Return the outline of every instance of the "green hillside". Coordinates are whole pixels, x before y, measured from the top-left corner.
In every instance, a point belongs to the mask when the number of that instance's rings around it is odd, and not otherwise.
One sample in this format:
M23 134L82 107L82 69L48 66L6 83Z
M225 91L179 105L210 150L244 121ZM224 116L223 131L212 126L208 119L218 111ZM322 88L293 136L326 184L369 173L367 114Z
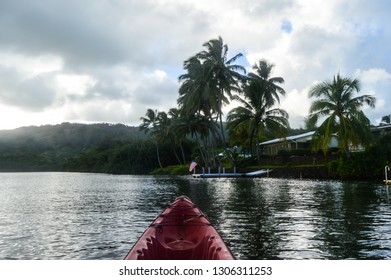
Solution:
M58 125L51 125L24 127L11 130L4 130L0 131L0 171L51 171L62 170L64 163L73 158L81 153L96 149L109 149L117 146L121 144L148 139L148 136L139 131L138 127L132 127L119 124L79 124L63 123Z

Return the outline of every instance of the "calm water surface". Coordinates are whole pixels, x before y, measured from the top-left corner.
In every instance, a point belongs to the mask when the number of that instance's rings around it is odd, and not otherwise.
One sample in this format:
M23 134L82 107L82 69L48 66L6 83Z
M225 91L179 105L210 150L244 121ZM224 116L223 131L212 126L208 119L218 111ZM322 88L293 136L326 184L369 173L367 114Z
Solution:
M335 181L292 180L267 178L247 179L195 179L187 177L119 176L98 174L58 173L0 173L0 259L122 259L149 224L178 195L188 195L210 219L238 259L391 259L391 213L390 188L380 183L346 183Z

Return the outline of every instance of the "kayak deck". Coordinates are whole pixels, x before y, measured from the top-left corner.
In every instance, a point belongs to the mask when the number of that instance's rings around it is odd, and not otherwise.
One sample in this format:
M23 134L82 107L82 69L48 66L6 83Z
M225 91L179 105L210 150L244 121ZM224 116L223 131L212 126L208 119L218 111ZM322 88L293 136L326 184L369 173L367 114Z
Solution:
M207 260L230 259L235 259L219 234L200 210L185 196L181 196L174 201L167 209L163 211L142 235L124 259L131 260L191 260Z

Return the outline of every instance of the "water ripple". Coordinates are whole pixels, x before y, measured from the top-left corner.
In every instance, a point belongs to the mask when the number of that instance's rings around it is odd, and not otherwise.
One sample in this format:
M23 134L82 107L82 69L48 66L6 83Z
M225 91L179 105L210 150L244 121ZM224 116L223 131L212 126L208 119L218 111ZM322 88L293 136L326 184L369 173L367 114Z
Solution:
M122 259L150 223L174 198L180 195L188 195L210 219L238 259L391 259L391 206L388 189L381 184L330 181L290 180L268 178L254 179L221 179L199 180L187 177L117 176L98 174L58 173L1 173L0 178L0 248L0 259Z

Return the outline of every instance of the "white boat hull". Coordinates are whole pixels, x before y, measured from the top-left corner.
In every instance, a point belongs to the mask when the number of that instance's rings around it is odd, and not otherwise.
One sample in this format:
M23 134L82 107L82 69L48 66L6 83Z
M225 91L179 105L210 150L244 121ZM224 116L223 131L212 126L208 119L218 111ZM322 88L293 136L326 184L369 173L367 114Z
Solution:
M268 175L272 170L267 169L267 170L262 169L264 170L253 171L255 172L243 173L209 173L193 174L192 176L195 178L229 178L248 177L260 177L264 175Z

